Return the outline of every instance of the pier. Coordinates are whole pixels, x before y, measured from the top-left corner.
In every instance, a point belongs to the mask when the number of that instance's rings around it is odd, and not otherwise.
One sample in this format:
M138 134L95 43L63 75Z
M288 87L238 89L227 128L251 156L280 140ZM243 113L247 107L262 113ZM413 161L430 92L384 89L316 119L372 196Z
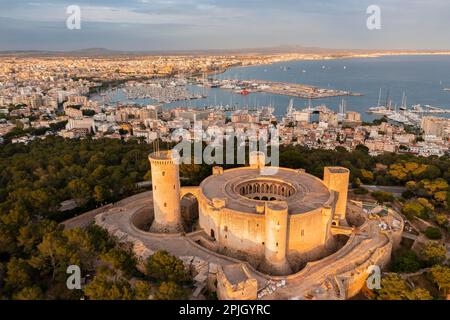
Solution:
M450 109L438 107L434 107L429 105L426 105L422 107L421 105L415 105L417 106L413 106L411 111L409 111L413 113L426 114L450 114Z
M333 97L348 96L362 96L362 94L348 91L334 89L318 88L313 86L301 84L269 81L265 80L231 80L227 79L225 80L213 79L198 79L199 83L204 86L231 90L246 95L252 93L265 93L283 95L307 99L317 99Z

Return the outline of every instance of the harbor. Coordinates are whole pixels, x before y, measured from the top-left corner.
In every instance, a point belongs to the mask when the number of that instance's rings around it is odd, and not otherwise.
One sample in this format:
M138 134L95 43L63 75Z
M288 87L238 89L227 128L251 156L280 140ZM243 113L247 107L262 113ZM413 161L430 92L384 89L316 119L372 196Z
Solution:
M126 83L96 95L95 99L101 103L112 105L134 104L141 105L159 105L169 109L180 107L192 107L201 109L211 106L219 106L228 112L243 109L251 109L255 106L271 106L275 109L274 113L279 117L283 116L290 99L294 99L295 105L307 108L313 99L315 105L325 105L337 112L344 97L346 101L347 109L361 113L364 121L369 122L384 116L389 117L391 121L397 121L409 125L417 125L423 115L440 115L450 118L450 112L445 106L448 102L448 91L443 90L450 85L444 80L431 81L432 74L437 74L438 79L444 79L440 69L424 73L411 84L402 82L401 77L386 80L384 74L390 69L389 58L383 58L381 62L377 62L375 67L368 70L363 70L369 61L363 60L311 61L301 61L244 67L234 67L215 75L204 73L197 76L168 78ZM401 101L403 92L408 95L408 108L402 107L407 104L402 102L401 107L396 108L394 101ZM379 87L391 91L385 102L379 95ZM370 83L360 80L370 76L378 80ZM410 64L405 60L405 68Z

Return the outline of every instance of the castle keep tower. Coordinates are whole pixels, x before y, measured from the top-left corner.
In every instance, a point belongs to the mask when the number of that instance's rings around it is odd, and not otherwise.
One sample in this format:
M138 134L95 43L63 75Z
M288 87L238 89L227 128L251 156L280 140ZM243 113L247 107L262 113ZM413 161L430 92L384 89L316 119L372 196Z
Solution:
M292 273L291 268L286 258L287 244L288 216L288 206L286 202L266 202L265 213L265 264L277 274L284 275Z
M350 175L350 171L346 168L340 167L324 167L324 182L330 191L338 192L338 197L335 209L335 219L341 221L345 220L346 216L346 209L348 193L348 188Z
M161 151L151 154L149 157L151 168L153 195L154 211L154 221L151 227L150 231L155 232L178 232L182 231L181 213L180 206L180 192L179 167L177 163L177 157L173 155L172 151Z
M251 168L260 169L264 169L266 160L265 155L263 152L254 151L249 154L249 163Z

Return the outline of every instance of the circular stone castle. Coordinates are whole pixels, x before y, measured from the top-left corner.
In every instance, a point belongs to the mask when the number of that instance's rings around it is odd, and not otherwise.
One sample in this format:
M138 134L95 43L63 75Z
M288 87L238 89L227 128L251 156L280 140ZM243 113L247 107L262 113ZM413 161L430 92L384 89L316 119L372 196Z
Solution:
M359 291L368 275L367 268L376 263L382 267L389 261L392 248L398 241L402 231L392 229L388 233L378 227L379 222L371 223L364 214L362 204L349 202L347 198L350 173L348 169L340 167L325 167L323 181L301 170L266 167L264 153L250 153L250 166L227 170L214 166L212 175L204 180L198 187L180 187L178 158L170 150L150 154L152 178L152 192L126 199L113 208L95 218L98 223L123 240L133 242L135 250L141 256L157 250L167 250L192 264L195 259L207 263L207 280L214 265L214 284L209 283L208 288L217 291L220 299L252 299L261 298L265 295L272 298L289 298L317 286L325 290L328 298L351 297ZM198 211L190 212L181 202L187 196L198 204ZM402 223L401 218L388 214L386 222L392 224L393 219ZM338 277L348 273L346 282L341 283ZM276 297L272 291L285 292L282 296Z
M345 224L347 196L350 171L344 168L331 167L325 168L325 180L321 180L300 170L277 168L269 175L264 175L265 158L263 153L251 153L250 158L250 167L239 168L224 171L220 166L213 169L213 175L204 180L198 188L190 188L189 192L196 196L199 206L199 226L216 244L220 252L236 257L244 256L247 260L256 261L260 269L270 274L283 275L292 273L293 267L289 264L299 265L306 262L315 260L328 253L335 245L335 240L330 227ZM154 212L155 218L150 230L154 232L172 232L183 231L179 202L180 196L179 175L177 161L169 151L150 155L152 174Z

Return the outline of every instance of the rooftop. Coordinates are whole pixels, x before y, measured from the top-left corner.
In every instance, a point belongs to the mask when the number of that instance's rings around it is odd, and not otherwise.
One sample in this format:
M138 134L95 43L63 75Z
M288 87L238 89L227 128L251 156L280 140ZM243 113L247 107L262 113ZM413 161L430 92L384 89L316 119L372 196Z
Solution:
M177 158L171 150L167 150L165 151L161 151L155 152L149 155L149 158L152 160L171 160Z
M247 167L227 170L223 174L210 176L202 182L200 187L203 193L208 200L219 199L226 199L226 208L251 214L258 214L257 207L265 205L266 201L252 199L247 196L240 194L239 189L247 182L251 184L257 183L262 184L285 186L291 190L290 196L285 197L282 201L287 201L289 215L299 214L309 212L314 210L331 204L332 198L331 194L327 188L321 180L311 175L298 170L283 168L279 168L278 172L274 175L266 176L261 175L259 169Z
M328 167L328 170L332 173L345 173L349 172L349 170L345 168L339 167Z

